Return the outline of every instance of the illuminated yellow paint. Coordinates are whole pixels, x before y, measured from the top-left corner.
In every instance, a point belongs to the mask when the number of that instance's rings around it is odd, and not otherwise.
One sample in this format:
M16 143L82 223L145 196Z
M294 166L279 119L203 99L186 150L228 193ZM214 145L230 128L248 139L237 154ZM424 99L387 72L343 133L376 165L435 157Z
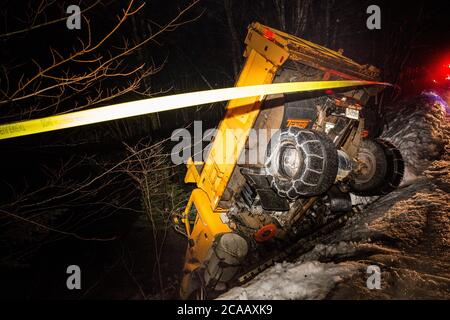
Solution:
M97 123L152 113L179 109L194 106L233 99L237 99L253 97L261 97L266 95L304 91L309 91L356 86L375 84L374 82L356 81L319 81L315 82L304 82L282 83L263 85L227 88L194 92L147 99L123 103L92 109L38 119L0 125L0 140L51 131Z
M183 269L184 277L183 277L180 289L181 296L186 299L189 294L189 287L191 284L190 273L200 268L212 249L214 241L219 234L232 232L228 225L222 222L221 217L221 211L214 212L211 207L206 193L202 190L197 188L192 193L182 218L185 225L190 242L186 251L185 262ZM188 218L189 212L194 205L197 211L197 215L194 226L191 230Z
M190 260L203 261L212 243L218 234L232 232L228 225L223 223L220 217L221 212L214 212L209 205L207 197L204 191L197 188L192 193L184 214L183 219L185 222L187 231L189 238L193 240L193 245L188 249ZM191 231L187 219L188 212L193 204L197 210L197 219L192 230Z
M311 63L318 69L326 69L326 66L340 70L345 70L345 79L372 80L378 79L380 71L376 67L365 65L361 65L354 61L343 55L343 52L338 52L311 42L293 35L288 34L284 32L264 25L254 21L249 27L249 31L245 42L247 46L252 48L276 64L283 64L287 58L286 56L281 62L279 54L274 57L274 51L285 52L289 55L289 59L311 65ZM270 30L273 35L273 40L266 39L263 35L266 30ZM270 50L272 46L278 48L275 50Z

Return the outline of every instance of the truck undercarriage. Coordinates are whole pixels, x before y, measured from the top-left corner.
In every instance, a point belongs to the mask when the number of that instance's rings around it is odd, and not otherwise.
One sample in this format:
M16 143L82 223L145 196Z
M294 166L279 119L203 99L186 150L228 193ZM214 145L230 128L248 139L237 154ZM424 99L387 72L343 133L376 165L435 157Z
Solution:
M360 88L327 90L319 93L304 93L233 100L227 105L227 113L220 124L207 158L204 162L189 161L186 182L197 184L184 211L178 218L188 237L188 246L181 290L181 298L199 297L226 289L240 277L245 280L247 275L282 256L285 251L324 227L333 224L342 217L356 212L350 195L373 196L389 193L399 185L403 177L404 165L399 151L389 142L379 139L369 139L361 113L363 107L372 101L380 89L379 85ZM378 80L379 71L371 66L362 66L336 52L255 22L250 26L246 41L246 63L235 86L283 82L334 80Z

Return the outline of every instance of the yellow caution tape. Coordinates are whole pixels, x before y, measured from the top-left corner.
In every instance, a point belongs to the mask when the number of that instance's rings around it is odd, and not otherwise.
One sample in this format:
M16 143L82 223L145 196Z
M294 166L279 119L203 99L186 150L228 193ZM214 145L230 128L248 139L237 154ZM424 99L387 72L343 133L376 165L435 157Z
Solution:
M280 83L207 90L152 98L112 105L38 119L23 121L0 125L0 140L22 136L91 124L141 115L190 107L205 104L235 99L286 93L300 92L322 90L369 85L389 85L385 83L366 81L349 81L322 81L302 82Z

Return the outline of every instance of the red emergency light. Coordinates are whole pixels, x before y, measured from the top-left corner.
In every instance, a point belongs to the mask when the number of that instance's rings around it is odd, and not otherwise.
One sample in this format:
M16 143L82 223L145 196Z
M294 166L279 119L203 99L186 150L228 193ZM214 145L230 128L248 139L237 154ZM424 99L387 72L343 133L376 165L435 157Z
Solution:
M450 87L450 53L448 54L447 54L436 63L432 64L429 69L431 82L435 85L438 86Z
M265 30L264 28L264 32L263 36L267 39L271 41L273 41L275 39L275 35L274 32L267 28Z

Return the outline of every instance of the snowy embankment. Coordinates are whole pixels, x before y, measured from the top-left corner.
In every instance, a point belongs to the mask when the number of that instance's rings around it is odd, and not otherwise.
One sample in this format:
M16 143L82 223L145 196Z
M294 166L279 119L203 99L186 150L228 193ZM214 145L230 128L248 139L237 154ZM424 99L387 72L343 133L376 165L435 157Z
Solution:
M450 299L450 126L443 102L433 95L427 94L385 110L386 119L390 119L381 137L389 140L399 148L405 160L407 173L402 188L369 204L362 213L350 219L344 227L320 238L320 243L312 250L295 259L292 263L279 263L263 272L255 278L242 286L233 288L218 299L399 299L407 298L418 299L430 298ZM381 271L381 289L370 290L366 284L368 274L366 273L368 265L377 265Z
M219 297L219 299L237 299L241 300L254 299L288 299L292 300L307 299L321 299L325 298L329 291L335 287L336 283L342 280L342 277L346 277L355 271L355 266L348 264L321 263L317 261L307 261L309 262L283 263L279 263L259 275L246 286L236 287Z

